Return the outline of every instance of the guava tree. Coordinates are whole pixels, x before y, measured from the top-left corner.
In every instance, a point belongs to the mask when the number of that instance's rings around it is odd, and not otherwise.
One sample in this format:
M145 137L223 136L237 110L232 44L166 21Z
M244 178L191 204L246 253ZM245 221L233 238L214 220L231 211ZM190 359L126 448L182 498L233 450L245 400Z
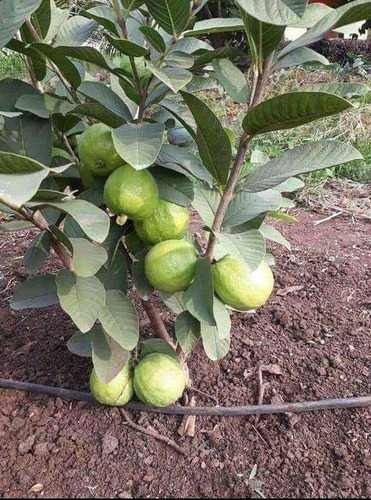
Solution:
M18 53L28 67L31 83L5 78L0 83L0 209L12 219L0 226L2 233L36 227L39 231L24 256L23 264L31 276L16 289L10 304L16 310L60 305L78 329L67 344L73 353L93 358L95 385L104 387L121 376L119 385L127 385L132 358L165 355L168 373L176 374L177 366L169 363L169 356L184 363L196 344L201 341L207 357L215 361L224 357L230 348L231 310L252 310L266 302L273 286L272 257L266 250L266 239L290 246L280 233L270 225L270 219L287 217L282 210L292 203L283 194L303 186L297 175L362 158L353 147L335 140L309 141L272 159L255 148L262 133L291 128L352 108L350 98L367 92L365 85L319 84L263 100L272 72L304 63L328 64L326 59L306 47L333 29L371 17L371 0L358 0L325 14L299 0L257 0L235 0L240 17L195 20L208 0L117 0L85 3L85 8L61 8L52 0L1 0L0 5L0 46ZM226 128L202 98L202 92L217 85L246 111L238 136ZM231 61L239 52L231 47L215 49L205 41L210 34L245 30L253 63L246 76ZM306 26L308 31L281 51L276 51L287 26ZM137 309L141 306L148 315L155 338L141 342ZM59 257L62 267L56 275L38 273L52 250ZM161 299L176 316L174 327L166 328L155 302ZM188 232L190 206L202 219L201 237L197 239ZM153 404L168 404L179 396L174 393L168 402L141 394L146 388L144 380L136 395ZM97 48L86 42L98 31L106 42ZM118 401L123 390L108 397L110 403Z

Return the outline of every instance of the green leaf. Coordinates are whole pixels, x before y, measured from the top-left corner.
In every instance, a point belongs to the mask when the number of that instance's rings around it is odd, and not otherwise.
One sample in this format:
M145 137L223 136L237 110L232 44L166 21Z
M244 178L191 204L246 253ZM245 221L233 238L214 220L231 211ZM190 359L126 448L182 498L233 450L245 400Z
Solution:
M70 238L70 241L73 247L73 265L74 271L78 276L86 278L95 275L107 260L108 259L108 255L106 251L103 247L95 245L84 238Z
M161 28L162 28L169 34L177 39L187 26L190 14L191 6L190 0L178 0L174 1L168 0L146 0L145 3L149 12Z
M45 39L47 35L50 26L51 20L51 0L42 0L42 1L39 7L32 15L32 23L40 38Z
M0 108L4 117L4 121L2 129L0 132L0 151L13 153L29 157L49 166L52 156L52 130L50 121L41 119L29 113L24 113L18 116L11 116L7 117L5 113L9 112L13 113L17 111L15 107L18 98L24 95L38 95L37 91L31 86L23 81L6 78L0 81Z
M200 35L216 33L223 33L232 31L232 32L244 30L244 26L243 21L239 18L215 18L213 19L209 19L196 22L192 30L185 31L184 34L185 37L196 37Z
M80 85L82 80L79 72L75 65L58 49L60 48L54 48L48 44L40 43L33 43L32 47L43 54L55 64L72 87L76 89Z
M267 100L251 109L243 120L243 127L246 133L250 135L255 135L277 130L287 129L296 127L324 117L333 115L350 108L352 104L344 99L333 94L329 94L322 92L291 92L291 93L280 95Z
M305 184L302 180L295 177L291 177L282 183L277 186L276 185L273 189L277 190L282 193L288 193L293 192L304 187L306 185ZM268 160L269 162L269 157Z
M189 354L193 349L197 343L201 333L201 326L199 321L195 318L187 311L183 311L176 319L175 328L176 337L182 349L185 354Z
M114 92L108 87L102 83L89 81L85 81L79 86L78 91L88 98L92 99L101 106L103 106L116 115L121 118L128 120L132 120L131 114L127 106L123 100ZM76 114L76 107L74 111Z
M221 197L218 191L204 185L198 184L195 188L195 195L193 200L192 205L198 213L205 224L210 227L212 226L215 216L216 212L221 200Z
M164 302L169 309L174 313L178 315L179 314L185 310L185 306L183 298L183 292L178 292L176 293L171 295L162 293L161 295Z
M211 174L206 169L198 157L185 148L169 144L164 144L155 163L166 168L171 168L171 165L177 165L181 167L180 172L190 174L197 179L204 181L211 185L213 181Z
M210 63L217 59L221 59L225 58L234 57L241 55L241 52L236 49L232 47L224 47L213 50L204 50L198 51L194 54L198 56L197 57L192 68L193 73L199 71Z
M108 235L102 243L102 247L105 248L108 254L108 264L110 264L115 256L118 250L119 245L122 237L126 234L126 228L122 226L117 225L112 219L110 222L110 227Z
M58 46L80 46L84 44L90 37L92 33L97 26L97 22L79 15L74 15L62 24L58 31L55 43L57 47Z
M313 43L323 38L328 32L344 26L365 20L371 18L371 4L370 0L355 0L335 9L332 10L310 29L297 39L292 42L280 52L280 58L296 49Z
M124 349L112 338L105 333L100 326L96 326L91 332L92 342L92 358L95 371L99 379L102 383L107 384L117 376L122 370L130 359L130 352Z
M97 274L98 279L102 282L106 290L118 290L124 293L127 293L128 286L127 283L127 270L126 261L124 256L120 250L115 255L113 259L108 267L102 267Z
M154 123L139 123L137 124L126 124L112 131L112 136L115 148L119 155L130 165L137 170L141 170L149 167L155 162L162 145L165 128L162 124Z
M119 36L118 26L117 25L117 20L113 8L102 5L83 11L82 14L86 17L94 20L105 28L112 33Z
M144 3L144 0L121 0L121 1L125 7L129 12L138 8Z
M285 26L277 26L263 22L251 16L241 9L239 10L244 23L247 39L251 54L253 65L257 68L261 68L264 60L273 52L274 52L284 37Z
M42 0L2 0L0 3L0 49L2 49L7 43L17 32L23 24L40 5Z
M363 158L360 152L351 146L347 144L336 141L319 141L317 142L311 142L285 152L249 174L244 183L243 189L250 193L257 193L271 188L280 184L292 176L342 164L354 160L359 160Z
M132 264L132 278L136 289L141 299L148 301L154 290L154 288L150 284L145 274L145 260L146 252L142 251L135 254L135 259Z
M15 221L6 222L0 225L0 233L14 232L27 230L35 227L33 223L27 221L19 220L13 220ZM0 208L0 212L3 211L1 206Z
M137 313L135 308L131 301L119 290L108 290L106 293L106 302L98 317L105 332L117 342L123 349L132 350L136 345L139 339L139 322Z
M54 114L60 114L64 115L74 108L74 105L67 100L54 95L45 93L38 95L24 95L19 98L16 103L16 108L24 111L28 111L37 116L45 119L49 118Z
M310 92L324 92L338 95L344 98L348 99L352 97L356 97L363 96L367 94L371 91L370 87L364 84L350 83L333 83L317 83L306 86L303 90Z
M61 307L71 318L79 329L84 333L88 331L93 327L105 304L106 294L104 287L98 279L94 276L86 278L76 276L66 269L62 269L58 274L56 279L58 295Z
M193 67L195 60L193 56L187 53L179 51L172 51L168 56L166 59L166 65L169 67L178 68L176 67L182 68L189 69Z
M67 348L71 353L82 357L86 357L91 358L92 356L92 331L96 328L101 328L97 326L85 334L79 331L75 332L71 338L67 342Z
M215 297L214 302L214 315L216 322L216 326L211 326L205 323L201 323L201 333L204 349L206 354L211 360L216 361L225 357L229 350L230 346L230 335L231 323L229 313L222 302Z
M69 165L53 169L48 168L36 161L26 157L10 153L0 152L0 200L6 204L21 206L33 197L37 192L42 181L52 173L59 173L66 169Z
M147 63L147 67L151 73L155 76L167 86L175 93L179 92L183 88L192 80L193 76L191 72L186 69L182 68L167 68L169 67L158 69L152 63Z
M39 275L25 281L16 288L10 303L11 308L15 310L39 308L51 306L59 303L59 299L57 293L57 289L55 281L55 276L49 275Z
M149 53L147 49L130 41L126 39L119 38L112 36L105 32L105 36L112 46L116 48L120 53L130 56L135 57L146 57Z
M214 253L215 257L219 260L228 254L246 262L252 271L258 268L258 267L264 258L266 251L266 247L265 240L258 230L251 230L244 233L224 234L218 233L217 236L218 241L215 247Z
M283 246L289 250L290 251L291 250L291 246L289 242L277 229L272 226L263 223L259 229L259 231L263 236L263 237L269 240L279 244Z
M155 178L158 186L160 198L167 201L183 206L187 206L191 204L194 196L194 186L192 181L183 174L157 166L151 168L151 173Z
M271 0L236 0L236 4L249 15L263 22L274 25L287 26L300 20L304 13L307 6L307 0L275 0L275 1L273 6Z
M50 233L46 231L42 231L42 232L38 234L29 247L26 252L23 259L22 263L30 273L36 272L39 268L43 266L49 254L51 247L51 242Z
M125 119L121 118L115 113L111 111L104 106L99 103L88 103L84 104L81 104L74 107L70 114L91 118L103 123L113 128L118 127L124 123L125 123Z
M245 103L248 101L250 90L245 76L232 62L227 59L219 59L214 62L214 71L217 79L231 98L236 102L241 103Z
M106 212L83 200L76 199L58 203L49 202L47 203L37 203L32 206L51 206L58 209L74 218L79 225L90 239L101 243L106 239L109 232L110 224L110 219Z
M219 120L209 107L196 97L183 91L182 96L189 107L193 115L197 125L197 135L190 129L189 131L193 136L197 143L201 159L208 170L216 181L221 185L227 184L232 158L231 144L227 134Z
M139 29L144 35L149 43L156 51L160 53L164 53L166 50L166 44L163 38L159 32L154 28L147 26L141 26Z
M277 70L281 69L309 63L317 63L321 64L325 66L331 64L324 56L313 50L306 47L300 47L281 58L275 64L273 69ZM326 92L333 94L337 93L329 90L321 89L320 88L316 91L321 92L321 91ZM307 88L304 90L309 91L309 89Z
M223 227L231 227L238 226L246 222L253 219L262 213L277 209L280 207L281 197L280 193L274 190L266 190L268 191L250 193L244 192L240 192L231 202L226 212L223 223Z
M213 309L214 300L213 283L211 265L210 259L207 257L199 257L197 263L196 271L194 280L186 291L184 292L183 297L186 308L193 316L201 322L206 323L209 325L216 325Z
M150 339L146 340L142 343L140 354L141 359L142 358L149 354L154 353L160 353L165 354L172 357L178 361L178 357L174 349L165 341L157 338Z

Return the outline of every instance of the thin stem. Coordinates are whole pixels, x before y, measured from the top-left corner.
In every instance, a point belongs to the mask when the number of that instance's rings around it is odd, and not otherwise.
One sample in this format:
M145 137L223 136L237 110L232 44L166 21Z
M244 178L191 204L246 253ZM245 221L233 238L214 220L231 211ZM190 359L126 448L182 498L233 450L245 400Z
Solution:
M75 154L65 134L62 134L58 129L54 128L54 131L58 138L63 149L68 152L72 159L75 164L77 165L79 164L79 160L77 156Z
M208 244L205 255L212 260L214 248L216 243L216 238L215 233L220 231L227 209L234 196L234 191L245 159L249 144L252 138L245 133L243 133L241 137L237 153L224 193L217 209L212 227L213 232L210 234ZM252 92L250 109L254 107L262 101L271 70L274 53L272 53L264 62L262 75L258 77L256 82L253 86ZM255 73L253 73L253 80L256 78Z

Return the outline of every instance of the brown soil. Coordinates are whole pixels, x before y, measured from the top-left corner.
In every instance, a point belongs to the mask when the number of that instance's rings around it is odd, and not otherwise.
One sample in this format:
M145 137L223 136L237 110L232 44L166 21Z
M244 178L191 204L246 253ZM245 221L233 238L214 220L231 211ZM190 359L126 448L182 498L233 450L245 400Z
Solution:
M371 496L370 410L366 409L341 410L292 415L264 416L257 423L254 417L238 418L197 418L194 438L178 436L181 418L148 414L131 414L137 423L151 427L175 440L189 451L185 458L171 448L127 427L118 410L79 402L71 402L2 389L0 397L0 496L5 497L102 497L107 498L168 497L230 497L235 498L258 497L257 489L267 497L367 498ZM199 345L190 361L190 370L194 386L216 398L220 405L256 404L258 385L256 371L258 364L277 365L263 375L268 385L263 402L297 401L371 394L371 236L370 223L341 216L316 226L314 222L325 216L300 210L292 212L301 220L299 225L282 226L282 232L293 242L292 254L276 248L276 291L268 304L257 313L233 316L233 346L227 357L219 363L208 362ZM66 350L66 341L75 330L71 322L56 306L43 310L16 312L9 309L8 300L15 285L26 277L20 259L31 236L27 231L23 236L0 236L0 332L1 336L0 377L86 390L92 361L73 356ZM194 393L198 405L213 405L213 401ZM255 482L247 480L255 463L258 467ZM148 321L142 316L142 330L149 335ZM42 493L34 493L29 489L39 482ZM163 318L170 325L171 316L164 310Z

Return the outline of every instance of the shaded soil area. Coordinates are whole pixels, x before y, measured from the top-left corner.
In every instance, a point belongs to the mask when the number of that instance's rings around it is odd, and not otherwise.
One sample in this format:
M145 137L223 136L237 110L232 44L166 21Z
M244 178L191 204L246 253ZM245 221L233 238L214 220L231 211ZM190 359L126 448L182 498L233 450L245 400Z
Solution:
M0 389L0 496L5 497L56 497L100 498L174 497L233 498L259 497L259 492L268 497L366 498L371 496L371 413L369 409L340 410L293 415L235 418L197 418L195 437L181 437L178 433L182 417L132 413L134 420L179 442L189 453L184 457L171 448L127 427L118 410L81 402L73 402ZM221 405L257 404L258 396L257 366L261 363L268 365L263 377L267 385L263 402L290 402L328 398L370 395L371 388L371 223L340 216L318 225L313 224L325 216L298 209L291 213L301 220L297 225L277 225L292 243L292 253L272 247L276 260L274 271L276 279L275 292L268 304L255 314L233 315L232 347L226 358L219 363L208 361L199 345L188 363L195 387L211 396ZM14 287L26 277L20 259L33 234L27 231L21 235L0 236L0 377L86 390L92 361L74 356L67 351L66 342L75 329L68 317L57 307L31 311L11 311L8 302ZM214 401L197 393L188 393L196 397L196 405L214 405ZM151 335L148 320L141 315L141 328L145 335ZM172 316L162 308L164 321L172 328ZM257 469L255 480L249 482L249 474L256 463ZM40 484L38 494L29 489L36 484Z

